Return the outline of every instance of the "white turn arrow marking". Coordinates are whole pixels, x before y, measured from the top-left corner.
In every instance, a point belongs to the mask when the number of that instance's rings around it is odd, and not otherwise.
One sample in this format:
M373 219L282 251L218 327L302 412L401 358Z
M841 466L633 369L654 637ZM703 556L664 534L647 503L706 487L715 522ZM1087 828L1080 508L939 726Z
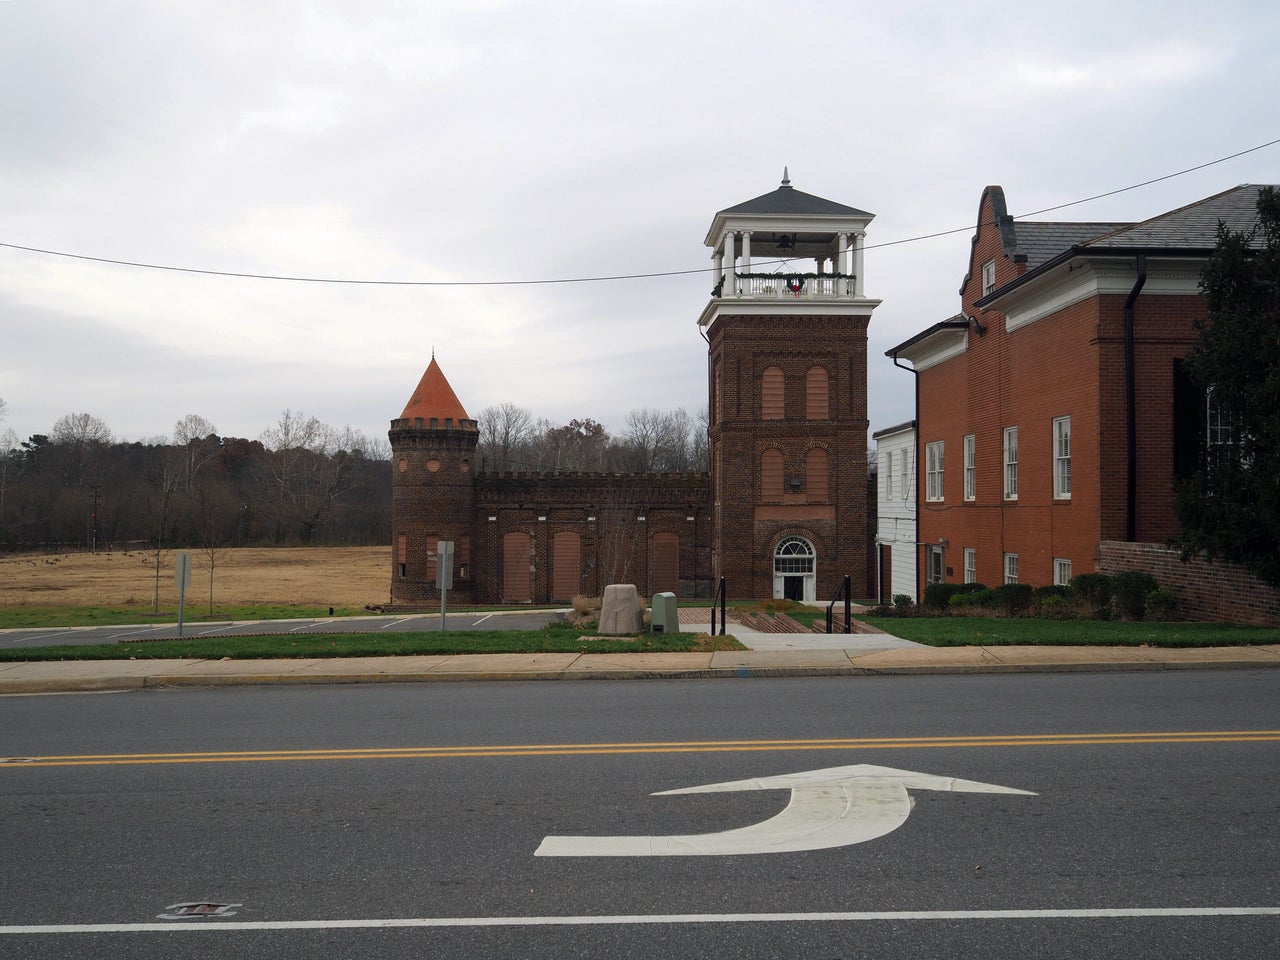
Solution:
M680 836L547 836L534 854L538 856L707 856L790 852L830 848L864 842L887 834L905 823L914 804L908 789L960 792L1036 795L1029 791L978 782L871 765L859 764L779 776L744 780L666 791L654 795L664 795L781 789L791 789L790 804L776 816L755 825L721 832Z

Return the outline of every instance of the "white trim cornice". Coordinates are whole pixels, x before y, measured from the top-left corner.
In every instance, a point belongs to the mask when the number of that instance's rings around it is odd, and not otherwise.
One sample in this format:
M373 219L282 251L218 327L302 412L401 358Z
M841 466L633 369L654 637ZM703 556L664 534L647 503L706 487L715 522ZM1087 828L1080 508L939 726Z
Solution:
M1137 281L1137 269L1134 257L1079 257L993 300L987 307L1004 313L1008 332L1057 313L1077 303L1100 295L1128 295ZM1202 259L1149 259L1147 279L1141 296L1189 296L1198 294Z

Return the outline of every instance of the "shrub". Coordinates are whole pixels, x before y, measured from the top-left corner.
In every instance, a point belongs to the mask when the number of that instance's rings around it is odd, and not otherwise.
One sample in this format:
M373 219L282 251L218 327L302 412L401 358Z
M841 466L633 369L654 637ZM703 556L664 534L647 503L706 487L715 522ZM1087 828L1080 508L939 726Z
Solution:
M1035 588L1033 592L1033 603L1035 615L1047 619L1060 620L1073 619L1075 612L1070 588L1064 585L1049 585Z
M1157 588L1148 594L1146 600L1146 613L1148 617L1157 620L1168 620L1172 619L1177 610L1178 600L1176 593L1169 589Z
M949 608L978 608L991 607L993 603L992 591L979 583L962 585L962 587L973 587L977 589L962 589L953 594L948 603Z
M1111 585L1116 603L1122 615L1129 619L1142 620L1146 610L1146 601L1149 594L1158 589L1158 582L1149 574L1142 571L1127 571L1111 577Z
M1072 593L1079 598L1094 617L1104 617L1108 615L1112 594L1111 578L1101 573L1086 573L1077 575L1071 579L1069 586Z
M904 594L895 594L892 599L894 609L901 613L911 612L915 605L914 599L910 595Z
M1068 596L1052 594L1036 600L1036 616L1046 620L1068 620L1075 619L1075 611Z
M946 610L951 598L962 585L953 583L931 583L926 586L924 597L924 606L930 609L940 611Z
M1009 615L1015 615L1028 610L1031 606L1033 598L1033 589L1029 584L1014 583L1000 585L991 591L992 606Z

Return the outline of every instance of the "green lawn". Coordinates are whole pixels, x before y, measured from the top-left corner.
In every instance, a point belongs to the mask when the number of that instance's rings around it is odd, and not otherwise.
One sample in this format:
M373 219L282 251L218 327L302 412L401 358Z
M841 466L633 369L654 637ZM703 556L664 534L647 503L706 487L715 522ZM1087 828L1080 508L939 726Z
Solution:
M1280 643L1280 632L1274 628L1220 623L1099 621L1083 620L1059 621L1027 618L963 617L859 617L863 621L898 637L933 646L998 645L1088 645L1182 647L1247 645Z
M504 631L410 632L391 634L321 634L207 638L0 650L0 661L197 658L202 659L296 658L503 653L567 653L688 652L716 649L746 649L732 639L691 633L645 634L632 638L595 639L564 623L540 630Z

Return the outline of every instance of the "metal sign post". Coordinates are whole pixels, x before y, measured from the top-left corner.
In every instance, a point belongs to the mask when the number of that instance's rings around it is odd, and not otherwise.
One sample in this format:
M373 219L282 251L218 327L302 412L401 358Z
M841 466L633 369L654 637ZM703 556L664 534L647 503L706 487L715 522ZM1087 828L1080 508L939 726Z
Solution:
M453 562L455 545L453 541L437 541L437 584L440 590L441 598L441 632L446 632L446 609L447 591L453 586Z
M192 553L185 551L175 553L175 582L178 587L179 593L178 624L178 637L182 638L183 632L185 589L190 583Z

